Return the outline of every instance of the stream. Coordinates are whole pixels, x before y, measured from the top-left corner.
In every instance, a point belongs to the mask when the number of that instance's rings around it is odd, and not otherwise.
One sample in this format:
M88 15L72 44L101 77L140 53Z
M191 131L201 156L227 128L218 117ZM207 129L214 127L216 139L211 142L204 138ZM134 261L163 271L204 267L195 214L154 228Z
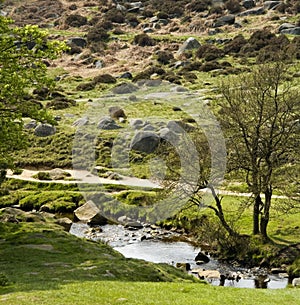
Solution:
M128 258L135 258L157 263L167 263L174 266L179 263L188 263L192 269L189 272L197 276L199 271L207 270L205 271L219 272L222 274L233 274L238 275L238 280L234 279L226 279L221 282L219 278L209 277L205 280L213 285L220 286L218 285L242 288L257 288L255 284L255 270L248 270L244 268L240 268L219 262L211 257L208 263L197 265L195 261L195 257L202 249L196 248L189 243L184 241L169 242L168 238L180 237L180 233L165 230L155 226L145 225L142 229L125 228L121 225L107 225L99 227L90 227L86 224L74 222L69 232L77 236L94 240L100 240L106 242L123 255ZM286 288L288 282L288 277L284 274L277 274L279 275L268 274L263 288L276 289Z

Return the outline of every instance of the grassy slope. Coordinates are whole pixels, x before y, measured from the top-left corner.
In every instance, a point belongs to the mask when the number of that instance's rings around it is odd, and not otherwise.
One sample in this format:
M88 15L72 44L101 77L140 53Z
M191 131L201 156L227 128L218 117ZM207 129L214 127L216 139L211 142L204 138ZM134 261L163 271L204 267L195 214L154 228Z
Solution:
M103 305L124 303L133 305L138 304L239 304L242 300L244 304L297 304L300 296L300 289L268 290L257 290L216 287L193 282L197 281L181 271L164 264L159 265L132 259L126 259L106 245L79 239L64 232L58 227L51 224L39 223L22 223L18 224L0 224L0 267L1 273L6 275L10 282L8 286L0 287L0 304L20 305L25 304L61 304L65 305L96 304Z

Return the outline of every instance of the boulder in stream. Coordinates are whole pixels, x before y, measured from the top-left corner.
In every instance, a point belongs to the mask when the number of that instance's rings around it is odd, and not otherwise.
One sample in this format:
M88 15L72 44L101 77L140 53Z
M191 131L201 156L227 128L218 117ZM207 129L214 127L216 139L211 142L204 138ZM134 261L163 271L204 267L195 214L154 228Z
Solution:
M200 251L195 258L196 263L199 264L208 263L210 260L208 256Z
M102 215L100 210L92 200L90 200L86 202L86 203L75 210L74 213L78 220L88 223L90 225L104 225L108 222L107 218Z

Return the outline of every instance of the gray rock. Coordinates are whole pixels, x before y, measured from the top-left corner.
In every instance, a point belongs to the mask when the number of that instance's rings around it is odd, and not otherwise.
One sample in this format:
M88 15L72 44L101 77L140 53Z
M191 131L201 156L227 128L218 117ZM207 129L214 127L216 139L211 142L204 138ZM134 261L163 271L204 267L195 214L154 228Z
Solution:
M157 147L159 143L160 139L158 135L153 132L149 131L141 131L137 132L132 140L131 144L131 148L134 150L147 153L152 153Z
M95 68L100 69L101 69L105 66L104 65L103 61L99 60L96 60L94 64L95 66Z
M265 1L263 4L264 9L269 10L275 9L278 5L282 3L282 1Z
M145 131L154 131L155 129L155 127L150 124L147 124L143 126L145 127L141 128Z
M129 123L132 128L136 130L139 129L140 129L144 126L145 122L141 119L131 119Z
M143 29L143 32L146 33L153 33L154 31L152 28L148 27L147 27Z
M127 79L132 79L133 77L131 73L130 72L126 72L122 74L118 77L120 78Z
M179 138L178 134L177 134L168 128L166 127L164 128L162 128L159 132L159 136L163 139L171 143L177 144L176 143L178 142Z
M201 45L198 40L193 37L189 37L179 49L177 52L178 55L183 54L185 51L199 48Z
M27 129L32 129L36 127L37 126L37 122L35 120L31 120L30 122L24 125L24 128Z
M102 215L100 210L93 201L90 200L86 202L86 203L75 210L74 213L78 220L85 222L91 225L103 225L107 224L107 218Z
M89 118L87 117L82 117L84 118L80 118L75 121L72 125L72 126L79 127L87 125L89 122Z
M226 25L231 25L235 23L235 15L231 14L230 15L226 15L216 19L216 20L213 26L216 27L220 27Z
M121 126L117 125L115 121L112 118L108 117L103 117L99 122L97 126L98 129L107 130L112 130L121 128Z
M62 217L64 218L59 218L59 219L55 221L55 223L63 227L65 231L69 232L72 225L72 221L68 218L66 217Z
M242 6L247 9L250 9L255 7L255 5L256 5L254 0L245 0L242 2Z
M295 287L300 287L300 278L294 278L292 281L292 286Z
M138 90L138 87L130 83L122 83L113 88L112 91L115 94L126 94L134 92Z
M40 137L44 137L54 135L56 132L56 128L53 126L49 124L40 124L35 128L34 133L35 135Z
M263 6L261 7L253 8L240 13L237 15L243 17L253 15L261 15L265 13L265 10Z
M143 228L143 226L140 222L136 221L129 221L128 223L127 221L124 227L126 228L130 228L141 229Z
M283 30L287 29L291 29L295 28L295 25L290 23L284 23L280 25L278 29L279 33L280 32Z
M67 177L71 177L71 174L67 172L62 169L58 168L54 168L56 169L53 169L49 171L49 175L52 180L63 180Z
M71 38L67 41L67 45L72 46L70 45L75 45L82 48L86 47L87 43L87 40L81 37L74 37L72 38Z
M169 121L167 125L167 129L168 128L172 131L176 133L182 133L191 131L195 129L195 127L190 124L188 124L184 122L177 120L179 121Z
M208 256L200 251L195 258L195 261L198 263L196 264L203 263L208 263L210 260Z
M300 35L300 27L293 27L295 28L285 29L280 32L283 34L296 35Z

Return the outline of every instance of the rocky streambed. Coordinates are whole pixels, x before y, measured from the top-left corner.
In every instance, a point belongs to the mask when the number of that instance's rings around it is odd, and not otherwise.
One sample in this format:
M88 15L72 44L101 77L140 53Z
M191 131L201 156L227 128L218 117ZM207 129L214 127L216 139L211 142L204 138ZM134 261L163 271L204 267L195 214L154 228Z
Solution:
M91 227L84 223L73 223L70 232L77 236L95 240L100 240L106 242L126 257L131 258L136 258L158 263L167 263L183 269L199 278L204 279L213 285L218 285L245 288L265 288L276 289L285 288L288 283L288 275L281 270L273 270L273 274L261 269L247 269L219 262L213 258L207 253L204 254L200 248L194 247L188 237L176 230L166 230L154 225L132 223L132 226L116 225L111 225L95 226Z

